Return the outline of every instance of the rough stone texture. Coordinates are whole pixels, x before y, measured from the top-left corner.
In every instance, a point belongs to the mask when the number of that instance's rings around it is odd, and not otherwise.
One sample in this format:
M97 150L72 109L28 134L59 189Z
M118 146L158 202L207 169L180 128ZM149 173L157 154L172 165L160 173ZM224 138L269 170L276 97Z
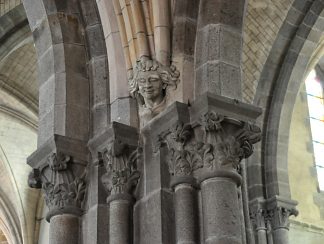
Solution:
M5 0L0 2L0 16L4 15L5 14L20 4L21 4L21 0Z
M174 202L175 206L176 234L176 244L184 244L197 243L199 238L198 237L198 227L197 223L198 219L197 209L197 193L195 189L191 185L187 184L180 184L175 187L175 195Z
M156 145L160 134L178 121L189 122L196 128L202 112L218 111L239 120L253 120L260 111L248 112L248 107L234 100L228 105L225 98L210 98L194 101L193 82L195 75L194 61L200 66L197 73L207 83L196 83L199 89L240 99L240 88L237 82L241 77L241 65L244 74L245 100L259 105L265 110L265 116L258 121L264 126L264 143L256 148L254 156L247 160L249 195L247 201L238 209L245 209L245 224L248 219L247 202L253 199L277 194L289 196L291 188L288 181L286 166L290 123L289 115L293 105L282 108L282 104L293 104L307 64L315 62L318 57L309 62L311 55L322 45L319 41L323 32L323 17L318 18L323 8L323 0L300 0L290 1L250 0L245 14L246 22L238 21L242 16L241 5L233 0L223 0L201 1L201 16L197 22L199 0L185 1L171 1L171 18L174 32L172 38L162 32L169 28L157 26L156 36L157 44L165 48L160 54L165 60L169 43L165 38L172 40L172 59L181 73L181 83L171 98L189 104L176 104L169 107L163 116L158 117L147 127L140 131L141 136L140 143L144 147L143 160L139 168L143 175L134 194L138 199L134 213L133 233L138 244L166 243L175 244L175 222L182 221L175 211L175 196L170 187L170 175L167 162L169 151L165 145L156 153ZM123 54L125 46L121 37L111 0L45 1L24 0L37 52L40 71L40 125L39 130L40 146L55 132L68 136L82 138L86 144L89 138L96 138L103 134L102 146L116 134L104 134L112 119L136 127L138 123L136 105L129 97L127 82L128 61ZM19 183L25 181L28 170L21 166L25 156L21 151L22 145L35 146L34 136L37 125L37 81L26 70L36 71L36 59L26 20L20 21L22 16L20 11L16 14L9 12L0 18L0 63L4 68L0 71L8 75L10 79L0 79L0 94L1 124L5 124L0 132L0 143L4 150L0 160L8 158L1 167L3 191L0 206L0 217L9 223L15 236L30 244L34 235L38 235L33 223L24 220L24 212L27 219L42 223L40 243L49 243L43 218L46 213L38 213L42 206L39 202L37 211L15 211L20 199L27 204L25 209L36 209L35 196ZM89 171L89 186L82 219L82 244L109 243L108 204L104 201L109 194L104 190L100 180L105 171L97 151L92 150ZM126 22L129 44L136 51L129 54L133 60L136 53L144 53L143 45L136 47L135 43L142 44L143 32L134 32L136 23ZM123 15L134 19L139 12L129 11L134 1L117 1L124 4ZM314 240L322 235L317 227L301 225L308 237L312 231ZM245 26L244 63L240 63L241 47L241 33L239 29ZM201 238L204 231L201 199L198 199L199 226ZM208 23L209 27L205 29L198 24L198 37L205 39L196 43L196 30L198 21L204 25ZM161 22L168 11L155 7ZM123 138L133 140L126 129ZM11 218L4 214L8 205ZM219 200L215 195L205 194L205 196ZM16 187L21 198L14 197ZM236 229L243 230L248 227L243 224ZM24 135L27 130L34 131L28 136ZM243 223L242 212L237 219ZM23 140L14 145L16 138ZM308 169L301 172L310 175ZM187 199L187 195L183 195L180 200ZM104 35L100 32L102 22ZM6 138L14 133L12 140ZM28 232L22 223L27 223ZM243 236L242 243L249 239ZM304 198L313 201L312 196ZM82 155L87 161L89 156ZM196 44L198 53L194 53ZM310 11L308 6L314 5ZM226 196L225 202L231 198Z
M63 214L64 215L58 215L52 218L50 224L50 229L49 244L65 244L67 243L72 244L76 244L80 243L79 238L80 238L79 233L79 218L75 216Z
M194 93L196 97L208 91L225 96L233 98L241 99L242 94L241 89L241 57L243 16L243 12L245 1L214 1L202 0L200 3L197 27L195 70L195 82ZM237 89L230 89L233 87L237 87Z
M126 244L130 243L132 238L131 237L129 230L130 230L130 222L129 224L130 216L130 202L126 200L115 200L109 203L109 237L109 243L112 244Z
M237 196L237 187L235 182L230 179L222 178L212 178L201 183L202 195L202 205L204 217L204 240L206 244L224 244L228 243L235 244L240 244L242 236L239 220L239 206Z
M247 10L247 14L245 19L244 30L243 55L242 59L243 63L243 100L252 103L263 67L266 61L275 39L293 1L294 0L281 0L267 1L253 0L248 2Z

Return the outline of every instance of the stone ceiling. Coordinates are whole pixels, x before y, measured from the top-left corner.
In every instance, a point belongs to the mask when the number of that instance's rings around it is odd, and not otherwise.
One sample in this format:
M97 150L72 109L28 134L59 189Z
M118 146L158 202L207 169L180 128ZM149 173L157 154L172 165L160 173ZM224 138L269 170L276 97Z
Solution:
M21 5L21 0L0 0L0 16L4 15L5 14L15 7L19 5L20 3Z

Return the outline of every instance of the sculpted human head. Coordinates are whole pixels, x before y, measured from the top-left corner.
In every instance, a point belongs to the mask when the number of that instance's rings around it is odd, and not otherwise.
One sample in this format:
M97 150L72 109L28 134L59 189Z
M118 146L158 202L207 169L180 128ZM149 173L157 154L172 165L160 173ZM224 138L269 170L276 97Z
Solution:
M153 108L162 103L166 95L167 91L170 87L176 88L179 76L179 72L177 72L174 66L168 67L164 66L158 62L154 60L141 60L136 63L133 72L133 76L129 83L130 88L130 92L132 96L138 99L139 103L147 108Z

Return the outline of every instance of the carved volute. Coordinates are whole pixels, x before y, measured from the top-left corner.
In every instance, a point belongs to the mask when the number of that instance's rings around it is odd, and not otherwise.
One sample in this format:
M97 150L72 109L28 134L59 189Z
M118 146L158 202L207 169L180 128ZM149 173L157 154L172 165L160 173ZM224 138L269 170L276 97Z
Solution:
M202 116L199 124L194 128L189 124L178 123L170 129L164 132L159 135L159 146L164 144L168 147L169 155L168 161L170 174L174 176L185 176L194 175L200 172L212 172L222 169L233 170L237 169L241 160L250 156L253 151L253 144L261 140L261 130L255 125L226 117L210 111Z
M47 215L47 221L53 216L60 213L69 213L79 215L82 213L82 205L86 190L86 163L78 161L72 157L61 152L53 152L47 156L46 162L41 167L33 169L29 176L28 182L30 187L37 188L41 188L44 194L46 204L49 209L49 213Z
M106 170L106 174L104 174L101 180L107 191L110 195L123 194L132 194L132 192L136 186L138 181L140 177L140 174L137 168L137 163L139 156L138 149L132 149L126 144L118 140L116 140L107 147L101 154L102 159Z

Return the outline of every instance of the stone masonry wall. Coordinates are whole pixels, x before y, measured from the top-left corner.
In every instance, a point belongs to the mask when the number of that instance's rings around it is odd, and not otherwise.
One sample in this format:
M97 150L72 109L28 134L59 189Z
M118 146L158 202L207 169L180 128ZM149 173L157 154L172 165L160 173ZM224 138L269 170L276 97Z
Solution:
M248 2L247 15L245 20L244 31L243 54L242 58L243 66L243 100L252 103L263 66L264 65L281 26L286 17L288 11L292 4L293 0L252 0Z

